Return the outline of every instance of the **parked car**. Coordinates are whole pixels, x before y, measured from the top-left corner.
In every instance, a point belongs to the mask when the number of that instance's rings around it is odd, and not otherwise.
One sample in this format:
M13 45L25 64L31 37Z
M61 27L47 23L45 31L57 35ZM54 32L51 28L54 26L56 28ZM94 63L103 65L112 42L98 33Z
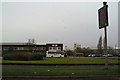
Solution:
M93 57L100 57L100 55L98 54L94 54Z
M111 54L107 54L108 57L113 57L113 55ZM107 55L102 55L105 57Z
M101 57L103 57L103 54L98 55Z
M108 57L113 57L113 55L112 54L108 54Z
M95 54L92 54L92 57L95 57Z
M100 57L100 55L98 54L89 54L88 57Z
M88 57L92 57L92 54L89 54Z

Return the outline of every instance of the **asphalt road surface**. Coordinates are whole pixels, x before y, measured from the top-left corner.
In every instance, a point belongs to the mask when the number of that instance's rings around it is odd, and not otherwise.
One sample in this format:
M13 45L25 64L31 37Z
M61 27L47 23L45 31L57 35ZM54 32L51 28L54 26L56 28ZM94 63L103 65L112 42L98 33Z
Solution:
M36 77L32 76L3 76L2 80L120 80L119 76L117 75L111 75L105 76L107 75L98 76L100 75L96 76L97 75L90 76L92 75L89 75L85 76L34 76ZM106 68L104 67L32 67L28 66L22 67L17 67L7 66L9 67L5 66L7 67L2 67L3 71L5 69L12 69L27 70L103 70ZM109 66L108 69L118 69L118 66Z
M31 67L28 66L24 67L2 67L3 71L5 69L16 69L29 70L104 70L106 68L104 67ZM118 66L111 66L113 67L108 67L108 69L118 69Z
M93 75L90 75L86 76L36 76L38 77L34 76L25 76L27 77L23 76L5 76L1 79L4 80L120 80L120 77L117 75L110 75L106 76L104 75L100 76L102 75L97 76Z

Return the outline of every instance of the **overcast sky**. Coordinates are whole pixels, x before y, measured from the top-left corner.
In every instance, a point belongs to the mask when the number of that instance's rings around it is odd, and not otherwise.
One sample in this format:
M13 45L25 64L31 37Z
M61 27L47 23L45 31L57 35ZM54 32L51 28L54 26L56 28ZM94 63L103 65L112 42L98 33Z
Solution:
M102 7L103 6L101 2L5 2L3 3L2 4L2 41L5 42L22 42L26 41L30 38L34 38L37 44L38 43L57 42L61 42L71 48L75 42L82 45L82 47L96 47L100 36L102 35L103 39L104 37L104 29L99 29L98 26L98 9ZM108 2L108 6L109 6L108 10L109 16L109 25L107 29L108 37L108 46L112 46L113 47L118 44L118 3L116 2Z
M118 47L120 47L120 15L118 15L118 23L119 21L118 26ZM120 14L120 2L119 0L118 9L118 14Z

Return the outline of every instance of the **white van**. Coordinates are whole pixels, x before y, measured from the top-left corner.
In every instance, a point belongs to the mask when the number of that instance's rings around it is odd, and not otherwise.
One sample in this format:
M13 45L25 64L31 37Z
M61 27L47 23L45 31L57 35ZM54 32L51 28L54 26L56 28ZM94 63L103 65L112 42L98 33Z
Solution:
M62 51L47 51L46 53L46 57L64 57L64 52Z

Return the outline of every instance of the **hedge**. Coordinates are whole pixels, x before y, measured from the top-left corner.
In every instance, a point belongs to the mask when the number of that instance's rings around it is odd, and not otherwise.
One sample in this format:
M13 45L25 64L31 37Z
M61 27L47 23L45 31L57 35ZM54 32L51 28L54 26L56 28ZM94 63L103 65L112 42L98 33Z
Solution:
M8 54L4 54L3 57L4 60L19 60L23 61L36 60L43 60L43 55L42 55L38 53L33 53L28 52L24 53L20 53Z

